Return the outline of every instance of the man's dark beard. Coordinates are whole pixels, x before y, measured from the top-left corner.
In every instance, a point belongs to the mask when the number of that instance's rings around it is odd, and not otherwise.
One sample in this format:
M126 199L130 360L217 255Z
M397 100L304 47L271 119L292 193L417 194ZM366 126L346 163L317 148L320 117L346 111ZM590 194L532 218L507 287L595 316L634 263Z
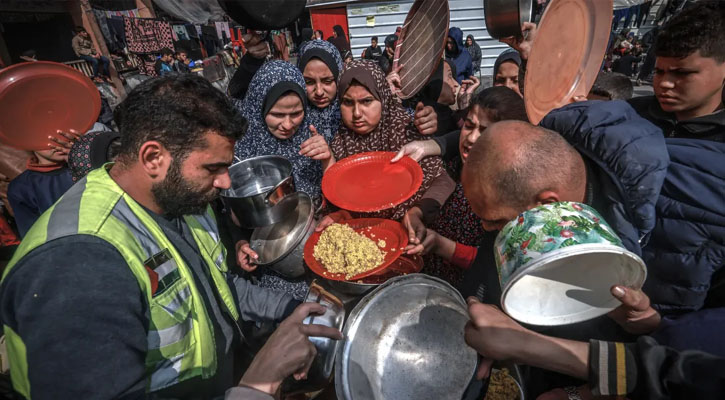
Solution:
M218 189L207 191L196 188L193 183L185 179L181 172L181 162L174 160L170 166L164 181L154 184L151 189L155 202L161 209L166 216L175 217L180 217L184 215L196 215L204 213L209 203L218 197L219 193Z

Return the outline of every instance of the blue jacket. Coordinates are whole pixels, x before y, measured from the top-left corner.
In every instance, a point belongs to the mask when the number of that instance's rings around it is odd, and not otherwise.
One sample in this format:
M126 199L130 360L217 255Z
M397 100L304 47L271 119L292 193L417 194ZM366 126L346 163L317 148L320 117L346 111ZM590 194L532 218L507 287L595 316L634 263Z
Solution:
M456 68L456 73L455 77L459 84L465 79L473 75L473 68L472 59L469 52L463 47L463 33L458 27L451 27L449 30L448 36L453 39L456 46L453 52L449 52L446 47L445 58L453 63Z
M665 315L674 315L701 309L708 295L713 275L725 266L725 143L691 139L664 139L660 129L641 117L624 101L592 101L572 104L553 111L541 122L542 126L560 133L588 160L598 187L595 191L595 207L618 233L628 249L641 255L648 268L648 276L644 288L654 305Z

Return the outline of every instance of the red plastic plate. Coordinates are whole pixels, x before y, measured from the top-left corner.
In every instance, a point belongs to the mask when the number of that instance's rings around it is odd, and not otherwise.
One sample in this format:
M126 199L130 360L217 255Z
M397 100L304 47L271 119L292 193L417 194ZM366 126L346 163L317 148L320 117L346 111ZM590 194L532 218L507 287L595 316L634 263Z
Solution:
M411 256L407 255L402 255L392 263L386 269L375 274L362 279L362 283L371 284L381 284L394 277L421 272L423 265L423 261L422 257L415 255Z
M58 136L56 131L74 129L83 133L90 129L98 117L101 107L100 93L91 80L76 70L63 64L51 62L30 62L13 65L0 71L0 142L15 148L26 150L48 150L48 136Z
M419 164L407 156L395 163L389 162L396 154L392 152L369 152L355 155L339 161L332 166L324 175L322 181L322 190L327 200L339 207L346 210L358 212L373 212L391 208L404 202L413 196L421 186L423 178L423 172Z
M379 273L384 270L401 256L403 249L408 245L408 237L407 232L399 222L384 219L372 218L365 218L363 219L355 219L339 222L351 227L357 232L371 239L377 243L380 240L385 240L386 246L380 249L387 253L382 263L377 267L373 269L354 276L349 279L345 279L345 275L329 273L326 269L313 255L315 246L318 242L320 238L321 232L315 232L307 241L304 248L304 259L306 264L314 273L327 279L342 281L355 281Z

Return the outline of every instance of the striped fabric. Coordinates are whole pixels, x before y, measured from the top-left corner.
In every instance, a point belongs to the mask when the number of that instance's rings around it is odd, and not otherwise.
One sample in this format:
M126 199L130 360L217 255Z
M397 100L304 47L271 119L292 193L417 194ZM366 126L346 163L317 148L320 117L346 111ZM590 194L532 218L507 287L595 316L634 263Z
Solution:
M635 360L633 354L629 351L624 343L590 340L590 377L589 382L592 388L592 391L595 396L625 396L635 388L637 377Z

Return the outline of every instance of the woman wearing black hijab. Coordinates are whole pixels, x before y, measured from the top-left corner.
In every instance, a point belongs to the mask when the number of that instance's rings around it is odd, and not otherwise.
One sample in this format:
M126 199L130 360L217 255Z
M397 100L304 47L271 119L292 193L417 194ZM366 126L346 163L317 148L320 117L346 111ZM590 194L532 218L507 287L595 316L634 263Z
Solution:
M334 25L333 28L333 36L328 41L332 43L338 50L341 54L345 54L346 51L351 51L350 45L346 37L344 29L339 25Z

